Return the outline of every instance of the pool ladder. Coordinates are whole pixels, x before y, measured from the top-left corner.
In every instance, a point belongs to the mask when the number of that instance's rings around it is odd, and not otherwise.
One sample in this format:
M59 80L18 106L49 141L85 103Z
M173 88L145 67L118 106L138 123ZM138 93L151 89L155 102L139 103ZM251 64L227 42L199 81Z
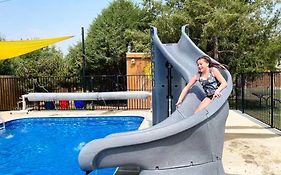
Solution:
M5 128L5 123L4 119L0 116L0 130L4 130Z

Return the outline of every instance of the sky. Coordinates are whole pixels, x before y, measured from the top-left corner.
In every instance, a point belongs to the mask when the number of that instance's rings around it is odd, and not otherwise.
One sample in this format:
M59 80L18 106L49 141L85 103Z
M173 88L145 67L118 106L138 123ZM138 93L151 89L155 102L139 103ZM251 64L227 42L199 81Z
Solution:
M0 0L0 37L6 40L13 40L47 38L73 35L75 37L60 42L54 45L61 50L66 56L69 47L75 45L79 41L81 41L81 28L84 27L85 35L87 34L87 31L93 21L101 11L109 5L114 0ZM139 4L142 0L133 0L135 3Z

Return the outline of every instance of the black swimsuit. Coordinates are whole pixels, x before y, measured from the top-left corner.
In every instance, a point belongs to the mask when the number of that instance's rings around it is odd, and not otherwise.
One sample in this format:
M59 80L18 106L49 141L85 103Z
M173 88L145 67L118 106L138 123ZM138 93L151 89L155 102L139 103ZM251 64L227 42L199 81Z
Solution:
M201 84L205 92L206 96L207 97L211 99L213 98L214 94L216 89L218 88L219 84L218 80L213 76L211 72L209 72L207 79L204 79L201 75L200 73L199 81Z

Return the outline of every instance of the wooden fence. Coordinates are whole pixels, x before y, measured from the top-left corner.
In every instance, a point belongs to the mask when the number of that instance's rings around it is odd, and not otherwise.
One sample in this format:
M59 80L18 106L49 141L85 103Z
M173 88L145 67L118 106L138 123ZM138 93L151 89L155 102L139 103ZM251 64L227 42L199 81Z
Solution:
M9 109L15 109L17 106L19 99L20 95L20 91L18 89L18 78L17 78L13 76L0 76L0 109L1 111Z

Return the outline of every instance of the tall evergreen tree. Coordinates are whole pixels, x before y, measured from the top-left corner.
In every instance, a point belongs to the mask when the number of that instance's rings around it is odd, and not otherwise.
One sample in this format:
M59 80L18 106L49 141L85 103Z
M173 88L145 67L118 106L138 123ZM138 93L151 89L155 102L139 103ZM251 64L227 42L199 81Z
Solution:
M126 55L128 44L131 40L125 35L126 31L130 29L131 30L138 28L140 26L139 22L142 18L141 9L134 4L128 0L115 0L105 9L97 17L90 26L86 40L86 46L87 64L88 72L92 74L126 74Z

